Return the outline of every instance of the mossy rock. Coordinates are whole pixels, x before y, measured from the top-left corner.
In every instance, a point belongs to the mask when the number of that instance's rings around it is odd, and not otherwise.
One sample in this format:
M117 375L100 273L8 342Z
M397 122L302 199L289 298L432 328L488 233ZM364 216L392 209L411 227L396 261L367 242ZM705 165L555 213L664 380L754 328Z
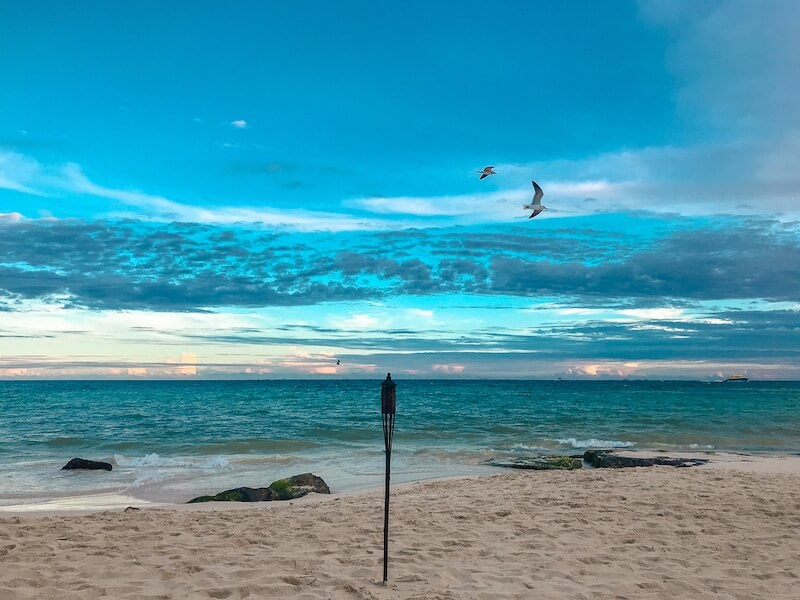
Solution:
M216 501L226 501L249 502L268 501L278 499L275 491L268 487L264 488L257 488L242 487L224 491L215 495L207 495L192 499L188 503L194 503Z
M224 491L218 494L202 496L192 499L189 503L220 501L256 502L262 501L291 500L304 496L311 492L330 494L330 490L323 479L310 473L306 473L275 481L269 487L256 488L242 487Z
M537 456L535 457L518 457L511 459L491 459L487 464L494 466L509 468L537 470L570 470L579 469L583 466L580 458L565 456Z
M277 500L290 500L304 496L311 492L330 494L330 490L326 483L322 479L310 473L306 473L288 478L275 481L268 487L275 492Z

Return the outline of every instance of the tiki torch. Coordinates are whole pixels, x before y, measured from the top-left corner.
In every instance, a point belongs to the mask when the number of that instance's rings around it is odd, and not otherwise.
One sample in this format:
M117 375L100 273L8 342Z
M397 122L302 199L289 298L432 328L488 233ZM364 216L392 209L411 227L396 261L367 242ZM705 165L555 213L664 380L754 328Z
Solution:
M385 448L386 469L385 484L384 541L383 583L387 583L388 553L388 531L389 509L390 466L396 409L396 384L392 381L390 372L381 385L381 407Z

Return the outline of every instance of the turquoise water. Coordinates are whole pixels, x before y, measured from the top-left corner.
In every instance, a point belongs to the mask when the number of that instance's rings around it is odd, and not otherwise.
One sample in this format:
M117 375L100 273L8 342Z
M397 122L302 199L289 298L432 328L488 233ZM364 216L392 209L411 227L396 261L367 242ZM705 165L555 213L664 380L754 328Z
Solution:
M379 485L383 476L383 442L380 413L380 379L365 381L133 382L0 382L0 504L79 493L115 491L151 499L178 501L227 487L267 485L275 479L307 471L322 476L336 492ZM800 382L732 383L612 381L408 381L397 380L398 409L392 465L395 483L436 476L487 472L487 458L546 453L576 453L590 447L800 454ZM73 456L107 461L115 465L112 472L63 472L59 469Z

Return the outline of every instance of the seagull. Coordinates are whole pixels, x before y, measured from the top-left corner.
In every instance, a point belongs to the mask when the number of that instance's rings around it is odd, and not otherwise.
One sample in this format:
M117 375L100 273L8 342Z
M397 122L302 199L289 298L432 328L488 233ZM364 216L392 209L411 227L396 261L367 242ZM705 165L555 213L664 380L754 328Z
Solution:
M481 180L491 175L493 175L497 173L493 170L493 166L487 166L482 171L478 171L476 172L481 173L479 180Z
M522 207L526 210L531 210L533 211L528 218L532 218L536 216L546 209L548 209L541 204L541 200L544 194L543 191L535 181L532 181L532 185L535 191L531 204L527 204Z

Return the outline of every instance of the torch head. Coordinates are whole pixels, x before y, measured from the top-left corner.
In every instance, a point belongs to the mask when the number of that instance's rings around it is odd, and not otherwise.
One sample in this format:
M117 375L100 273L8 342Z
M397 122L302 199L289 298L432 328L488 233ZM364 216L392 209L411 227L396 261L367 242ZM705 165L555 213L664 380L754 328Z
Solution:
M395 415L396 411L396 383L391 379L391 375L389 372L386 379L381 383L381 408L382 414L386 414Z

